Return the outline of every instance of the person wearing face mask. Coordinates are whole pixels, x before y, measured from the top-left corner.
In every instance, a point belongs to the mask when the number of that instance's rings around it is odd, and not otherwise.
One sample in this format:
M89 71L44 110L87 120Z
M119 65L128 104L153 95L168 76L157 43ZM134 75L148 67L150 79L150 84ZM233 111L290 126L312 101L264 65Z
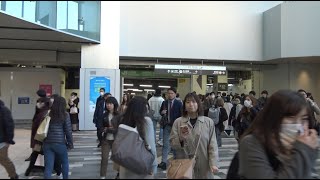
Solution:
M216 93L212 92L208 94L207 94L206 98L203 103L204 115L204 116L208 116L209 108L210 108L215 105L216 101L215 94Z
M320 115L320 109L316 103L314 101L307 97L307 94L305 90L301 89L297 91L299 92L297 93L300 93L304 98L312 112L312 114L313 118L311 119L315 120L309 124L309 127L312 128L316 129L319 135L320 130L319 127L319 125L316 120L315 115L315 114Z
M232 102L233 106L230 112L228 123L229 127L231 125L233 128L234 137L238 140L239 139L238 136L237 130L239 130L240 125L241 124L237 123L237 119L240 112L243 107L242 103L241 105L241 99L240 101L241 97L239 96L235 96L235 98Z
M244 105L238 115L236 124L237 123L240 125L238 129L237 127L238 138L241 138L241 136L244 132L251 124L255 118L258 112L258 111L256 108L256 101L251 97L253 96L246 95L244 98Z
M261 112L257 116L251 127L244 133L240 141L239 152L239 176L245 179L312 179L312 170L315 165L317 157L317 149L319 145L318 141L317 132L313 129L309 129L308 125L313 119L312 112L304 98L296 92L289 90L280 90L271 96Z
M261 92L261 96L258 100L258 107L261 111L262 110L267 101L268 91L264 90Z
M47 114L50 107L50 99L45 97L38 98L36 106L37 110L34 116L32 124L31 135L31 145L30 145L33 150L31 155L30 158L30 162L28 167L25 173L25 176L29 176L30 173L33 169L36 161L39 154L43 154L42 149L42 142L40 142L34 139L37 130L41 123L44 119Z
M68 104L70 108L70 112L69 112L72 125L72 131L79 131L79 120L78 116L79 112L78 104L79 102L79 98L77 97L77 93L73 92L71 94L70 100L69 98Z

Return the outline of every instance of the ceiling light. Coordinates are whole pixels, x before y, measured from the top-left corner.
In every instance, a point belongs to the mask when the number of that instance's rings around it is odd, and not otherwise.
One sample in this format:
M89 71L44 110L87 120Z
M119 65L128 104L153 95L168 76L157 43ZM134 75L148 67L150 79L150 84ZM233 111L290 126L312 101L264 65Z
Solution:
M214 84L207 84L207 86L212 86Z
M229 87L232 87L234 85L232 84L228 84Z
M157 86L160 88L171 88L171 86Z
M156 91L153 89L144 89L144 91Z
M133 86L133 84L122 84L125 86Z
M140 85L138 86L145 87L152 87L152 85Z
M127 91L132 90L130 91L141 92L144 90L134 89L127 89Z

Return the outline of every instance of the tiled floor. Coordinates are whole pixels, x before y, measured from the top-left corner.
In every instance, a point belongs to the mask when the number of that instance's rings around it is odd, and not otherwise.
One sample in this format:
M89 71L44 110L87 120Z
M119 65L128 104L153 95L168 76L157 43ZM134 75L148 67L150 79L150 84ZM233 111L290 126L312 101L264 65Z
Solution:
M73 133L74 139L75 148L69 152L69 156L70 170L69 174L71 179L99 179L100 166L101 156L100 148L97 148L96 135L96 131L81 131ZM21 179L42 179L42 172L32 173L28 178L23 175L27 167L29 162L23 161L30 155L31 151L29 147L30 130L17 129L15 135L16 145L12 146L9 150L10 156L14 163L16 167L18 173ZM220 172L216 174L215 179L224 179L226 176L230 162L234 154L237 150L237 141L233 138L226 138L226 137L222 139L223 144L219 151L220 160L219 164L220 168ZM116 173L112 167L113 161L109 160L107 175L106 179L115 179ZM166 172L158 168L158 172L155 178L162 179L166 179ZM8 178L7 174L2 166L0 166L0 179ZM161 160L161 147L157 147L158 161L159 163ZM319 173L320 167L320 159L318 159L316 168Z

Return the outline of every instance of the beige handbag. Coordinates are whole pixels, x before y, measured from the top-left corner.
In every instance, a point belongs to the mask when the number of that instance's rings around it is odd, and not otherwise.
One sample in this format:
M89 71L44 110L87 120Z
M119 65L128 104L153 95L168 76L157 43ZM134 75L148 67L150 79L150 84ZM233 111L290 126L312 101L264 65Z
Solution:
M34 139L38 141L43 142L44 140L47 136L48 131L51 118L49 115L50 111L51 110L49 110L43 121L41 123L37 130L36 134L35 135Z
M167 179L193 179L194 168L196 161L196 155L199 145L201 137L201 132L199 138L197 145L193 158L189 159L174 159L170 161L167 172Z

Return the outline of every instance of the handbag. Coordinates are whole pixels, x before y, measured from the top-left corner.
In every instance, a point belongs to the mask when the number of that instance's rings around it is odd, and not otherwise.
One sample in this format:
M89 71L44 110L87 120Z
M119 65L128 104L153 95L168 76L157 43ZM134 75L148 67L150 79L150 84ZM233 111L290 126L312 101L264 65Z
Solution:
M51 110L49 110L44 119L41 123L37 130L36 134L35 135L34 139L38 141L43 142L44 140L47 136L50 122L51 118L49 115L50 111Z
M196 148L193 158L189 159L190 158L184 159L174 159L170 161L167 171L167 179L193 179L194 168L196 161L196 155L199 145L201 137L201 133L200 133L198 142Z
M75 107L71 107L70 110L70 114L77 114L78 112L78 108L74 106Z
M136 128L131 127L120 123L116 137L112 145L112 151L111 160L120 165L138 174L148 174L153 171L153 163L156 157L152 154L150 146L141 138Z

